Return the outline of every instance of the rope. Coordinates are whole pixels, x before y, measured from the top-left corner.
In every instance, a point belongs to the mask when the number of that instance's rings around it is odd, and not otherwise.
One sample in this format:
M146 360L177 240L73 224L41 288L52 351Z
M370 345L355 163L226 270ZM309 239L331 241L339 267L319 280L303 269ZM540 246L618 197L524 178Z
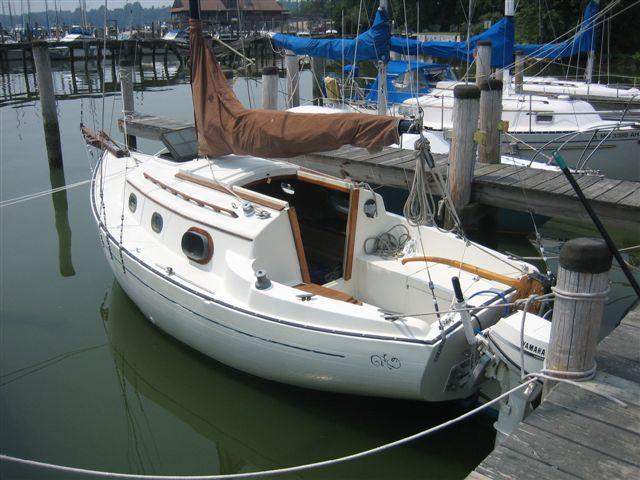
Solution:
M601 292L591 292L587 293L571 292L565 291L560 289L556 287L552 287L551 290L555 293L556 297L569 300L576 301L605 301L610 291L610 287Z
M402 224L397 224L385 232L377 236L367 238L364 243L364 250L366 254L379 256L385 258L396 258L402 256L404 248L411 237L408 228ZM396 237L392 232L397 229L401 229L405 230ZM373 248L368 248L371 242L373 242Z
M252 472L223 475L207 475L187 476L173 475L169 476L155 475L130 474L93 470L59 465L0 454L0 461L15 463L28 466L44 468L59 472L81 474L95 478L111 478L135 480L209 480L263 477L303 471L331 466L366 457L389 450L427 436L464 420L502 400L517 391L536 381L534 377L500 395L494 399L450 420L407 437L367 450L338 458L302 465L258 472Z

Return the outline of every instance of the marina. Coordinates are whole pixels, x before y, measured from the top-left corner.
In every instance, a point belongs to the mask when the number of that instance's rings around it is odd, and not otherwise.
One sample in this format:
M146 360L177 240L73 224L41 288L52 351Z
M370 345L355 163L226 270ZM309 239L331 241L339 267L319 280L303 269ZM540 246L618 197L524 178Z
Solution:
M171 11L190 31L144 40L83 40L65 61L61 45L38 41L23 43L18 61L1 55L0 145L0 477L5 478L185 478L273 477L278 478L636 478L640 472L638 444L639 334L640 183L635 181L638 162L630 142L617 160L628 167L611 176L606 153L624 134L636 130L629 102L586 136L575 159L566 141L535 148L535 138L516 141L535 152L532 160L504 147L504 136L520 134L503 115L511 87L508 56L468 30L469 42L437 41L438 53L475 63L475 79L439 81L419 92L406 76L410 96L397 104L391 99L398 82L384 49L425 54L434 42L391 36L369 51L367 41L391 26L387 1L369 15L369 27L344 40L304 20L286 51L281 49L292 23L235 40L223 29L211 39L199 16L221 19L206 1L175 1ZM374 64L377 74L365 87L376 93L375 103L354 105L345 93L344 52ZM448 126L430 128L430 113L398 109L442 91L450 98ZM615 7L589 1L572 40ZM309 40L341 49L324 58L295 51ZM503 19L485 29L513 34L514 3L506 0ZM526 58L566 51L572 39L531 48ZM516 91L522 85L519 54L515 56ZM530 99L524 114L540 116ZM260 22L246 14L253 32ZM603 119L590 106L585 113Z

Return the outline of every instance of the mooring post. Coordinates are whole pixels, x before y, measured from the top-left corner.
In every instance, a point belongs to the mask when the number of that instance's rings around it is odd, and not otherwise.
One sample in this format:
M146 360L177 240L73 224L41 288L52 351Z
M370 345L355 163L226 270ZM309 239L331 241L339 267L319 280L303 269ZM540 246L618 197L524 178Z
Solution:
M587 381L595 375L595 352L606 298L609 291L609 273L612 263L612 256L603 239L587 238L578 238L567 241L560 251L557 283L554 289L555 295L549 344L544 361L544 373L551 377L576 381ZM543 396L557 383L552 380L545 380Z
M524 66L524 55L522 51L515 51L515 75L514 79L515 87L515 93L523 93Z
M38 87L48 160L50 166L55 167L61 167L63 163L60 136L59 126L50 60L47 42L34 42L32 48L32 53L36 69Z
M475 57L476 65L476 84L479 86L484 81L490 78L491 74L492 48L492 42L489 40L482 40L477 43L475 52L476 58Z
M299 65L298 56L291 51L287 50L285 52L285 62L287 77L287 108L296 107L300 105L299 84Z
M262 73L262 95L263 97L262 108L267 109L277 109L278 107L277 103L278 91L278 69L274 66L268 66L263 68Z
M313 78L312 93L314 105L323 105L323 99L324 95L322 87L324 83L324 74L326 66L326 59L318 57L311 57L311 66Z
M478 161L483 163L500 164L500 137L499 124L501 120L502 110L502 96L503 82L500 80L488 78L479 84L481 93L480 97L479 116L479 125L478 127L481 137L478 150Z
M135 107L133 89L134 61L135 49L136 47L134 42L124 41L123 48L119 64L119 70L123 108L123 114L125 118L130 117L135 113ZM132 135L126 135L126 142L129 147L135 149L137 145L136 137Z
M474 139L474 135L477 130L478 122L480 91L475 84L461 84L454 87L453 127L452 132L452 138L449 156L449 166L447 180L449 197L459 215L462 213L462 209L469 203L471 196L471 188L475 163L475 155L476 145Z

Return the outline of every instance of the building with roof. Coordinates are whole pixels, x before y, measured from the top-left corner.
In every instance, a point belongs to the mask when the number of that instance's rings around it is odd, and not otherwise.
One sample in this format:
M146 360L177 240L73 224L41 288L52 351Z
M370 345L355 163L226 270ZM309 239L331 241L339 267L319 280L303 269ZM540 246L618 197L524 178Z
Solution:
M270 25L280 23L288 12L275 0L200 0L201 19L205 22L222 25L242 24L241 28L245 29L265 24ZM189 0L175 0L170 10L173 19L181 23L187 21L189 16Z

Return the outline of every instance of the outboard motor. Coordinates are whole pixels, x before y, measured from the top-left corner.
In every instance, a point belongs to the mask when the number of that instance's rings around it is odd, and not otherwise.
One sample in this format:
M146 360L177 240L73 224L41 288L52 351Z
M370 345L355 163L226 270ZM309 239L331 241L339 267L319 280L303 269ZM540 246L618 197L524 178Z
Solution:
M524 355L520 353L521 340L522 312L518 311L502 319L484 332L489 343L489 348L511 369L516 370L520 373L522 356L524 359L524 373L541 372L549 341L551 326L551 322L535 314L527 313L525 321L522 346Z

